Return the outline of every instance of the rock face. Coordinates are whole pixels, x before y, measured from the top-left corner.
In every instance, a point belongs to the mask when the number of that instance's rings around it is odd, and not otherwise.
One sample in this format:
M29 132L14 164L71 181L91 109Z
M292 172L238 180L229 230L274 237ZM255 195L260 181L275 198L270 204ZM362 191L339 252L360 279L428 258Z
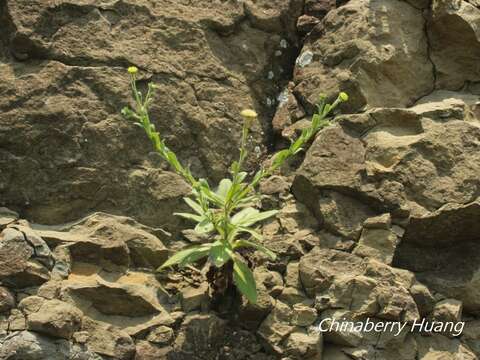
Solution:
M118 111L129 102L126 67L133 64L143 70L142 81L153 80L160 86L152 114L169 144L197 175L218 179L223 176L233 156L237 157L241 128L237 115L242 108L253 107L260 113L260 121L253 127L252 146L263 146L268 141L269 125L268 120L274 110L276 96L291 72L298 45L295 23L302 10L302 0L290 0L231 2L203 0L194 2L162 0L158 2L140 1L113 2L77 1L44 2L46 1L1 1L2 43L0 66L2 99L0 103L2 125L0 135L2 145L0 191L1 200L24 212L29 218L41 223L60 223L76 219L91 209L115 211L135 216L146 224L174 228L179 222L170 216L171 210L189 189L177 176L162 170L157 156L147 156L151 147L141 130L121 118Z
M480 2L476 0L204 0L114 1L66 0L52 1L0 0L0 207L0 221L0 359L13 360L200 360L223 359L248 360L391 360L480 359L480 103ZM152 81L159 85L151 115L167 142L194 174L214 180L224 177L232 159L237 157L240 132L239 109L253 107L260 115L247 142L251 151L247 164L250 171L274 149L283 149L307 126L320 93L332 99L341 90L350 95L332 125L321 131L301 155L261 185L262 207L281 211L261 228L265 243L279 255L273 263L256 252L249 255L258 287L257 305L233 297L228 312L212 310L204 267L154 273L175 249L209 240L186 229L187 225L171 215L186 205L180 200L191 189L154 154L143 132L119 116L120 108L129 104L127 66L140 68L139 88ZM334 328L320 332L318 326L342 319L350 321L399 322L407 325L400 331L362 331ZM465 322L463 330L422 333L412 330L416 321Z

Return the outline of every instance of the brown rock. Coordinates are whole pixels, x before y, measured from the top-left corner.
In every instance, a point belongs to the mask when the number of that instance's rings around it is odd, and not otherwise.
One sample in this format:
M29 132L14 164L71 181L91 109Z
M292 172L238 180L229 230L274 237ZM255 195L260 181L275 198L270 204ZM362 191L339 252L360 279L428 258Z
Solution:
M28 315L27 325L29 330L37 331L51 336L69 339L72 337L73 333L79 330L81 325L82 312L70 304L57 300L48 300L41 305L38 311Z
M15 298L13 294L6 288L4 287L0 287L0 313L4 313L7 312L14 307L15 307Z

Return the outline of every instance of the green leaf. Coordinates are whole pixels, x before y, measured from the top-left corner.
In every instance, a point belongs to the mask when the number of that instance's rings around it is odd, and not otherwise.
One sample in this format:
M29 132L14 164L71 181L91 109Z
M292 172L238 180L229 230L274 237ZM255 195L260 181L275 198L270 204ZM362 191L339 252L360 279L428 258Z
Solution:
M203 209L202 208L200 204L193 200L187 197L183 197L184 201L196 212L200 215L204 215Z
M195 261L207 255L210 251L211 243L206 245L199 245L188 248L180 251L175 254L165 261L157 270L158 272L167 267L170 267L177 264L182 264L182 266Z
M230 179L226 178L221 180L217 189L215 192L217 195L223 199L225 199L232 185L232 181Z
M189 213L173 213L173 215L182 217L187 219L192 220L199 223L203 221L204 219L204 217L197 215Z
M234 281L237 287L240 291L251 303L256 304L257 298L257 293L255 280L252 272L245 263L234 257Z
M238 213L233 216L231 220L232 224L241 226L246 227L253 225L257 222L262 221L270 217L274 216L279 212L276 210L272 210L264 212L260 212L259 210L249 207L242 210Z
M213 263L216 267L220 267L224 265L227 261L231 259L231 254L232 254L231 250L226 247L225 244L221 243L220 241L216 241L210 250L210 258Z
M282 165L285 161L291 154L290 149L284 149L275 154L274 158L272 162L274 164L277 166L278 166Z
M194 229L194 231L200 234L208 233L212 231L213 231L214 227L212 223L208 219L204 218Z
M263 236L256 231L247 227L238 227L238 232L246 232L253 236L256 240L261 241L263 240Z
M238 248L247 247L251 247L255 248L263 253L267 256L272 260L276 260L276 255L274 252L263 245L249 240L237 240L234 245L234 249Z

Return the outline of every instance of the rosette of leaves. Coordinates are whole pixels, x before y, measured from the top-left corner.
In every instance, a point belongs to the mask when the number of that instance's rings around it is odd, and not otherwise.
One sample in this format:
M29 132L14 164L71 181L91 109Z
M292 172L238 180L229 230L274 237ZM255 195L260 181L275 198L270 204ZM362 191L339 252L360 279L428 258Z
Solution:
M127 70L130 74L131 88L135 104L134 108L123 108L122 114L144 129L154 148L176 173L183 177L191 187L191 196L183 198L192 211L188 213L174 213L195 223L194 232L207 235L213 241L204 244L192 246L179 251L169 258L158 270L162 270L177 265L181 267L191 264L203 258L208 258L212 265L218 268L225 268L226 263L233 262L233 280L239 291L252 303L256 303L257 297L256 283L251 270L239 252L243 248L252 248L258 250L272 260L276 258L276 254L262 244L262 237L257 228L263 221L277 214L277 210L262 211L255 207L260 196L256 189L260 181L270 176L288 159L302 151L305 144L321 129L329 125L332 112L340 103L348 100L348 95L342 92L332 104L328 104L325 97L321 96L311 123L289 147L274 154L269 167L261 167L251 178L242 168L248 153L246 144L250 126L257 116L254 110L243 110L240 115L244 118L239 159L231 164L229 177L219 181L218 187L211 187L206 179L196 179L188 169L182 165L173 151L168 148L149 116L149 111L155 91L155 84L149 84L147 93L143 94L138 90L136 83L138 70L133 66Z

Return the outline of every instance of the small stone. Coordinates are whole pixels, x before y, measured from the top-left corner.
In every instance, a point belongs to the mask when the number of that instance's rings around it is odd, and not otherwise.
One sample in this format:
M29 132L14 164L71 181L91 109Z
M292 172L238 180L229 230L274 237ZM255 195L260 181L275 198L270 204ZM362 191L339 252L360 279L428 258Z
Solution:
M433 311L432 318L437 321L444 322L455 322L461 321L462 313L462 302L454 299L446 299L437 303Z
M431 313L435 305L435 300L429 290L426 286L422 284L417 282L411 287L409 291L411 294L418 308L419 312L421 316L426 316Z
M19 302L18 307L24 314L28 315L39 311L40 307L41 307L45 300L44 298L37 296L29 296L24 298Z
M182 298L181 302L182 304L182 308L184 312L188 312L199 309L203 306L201 305L208 301L208 285L203 283L200 287L196 288L191 287L186 289L182 291Z
M391 223L391 216L388 212L384 214L379 216L369 218L365 220L363 226L365 227L363 228L379 229L383 229L387 230L390 229Z
M161 326L154 328L147 337L147 340L153 343L155 343L161 345L167 345L171 343L173 341L174 337L174 333L172 328L165 326Z
M303 359L312 358L316 356L322 357L321 356L323 349L323 340L321 332L313 331L309 333L305 331L297 331L290 334L286 342L286 354L291 356L295 359Z
M0 287L0 313L4 313L7 312L14 307L15 307L15 300L14 296L8 289L4 287Z
M168 353L172 351L172 347L160 347L150 343L146 341L141 340L136 343L136 348L134 360L156 360L167 359Z
M308 326L314 323L317 318L317 312L315 308L310 307L303 304L293 304L293 311L292 324L299 326Z
M361 235L358 246L354 249L353 254L363 257L373 258L386 264L391 264L397 245L399 241L397 236L389 230L377 228L364 228Z
M22 331L26 329L26 321L24 316L20 310L16 309L12 309L9 317L8 320L9 325L8 326L9 331Z

